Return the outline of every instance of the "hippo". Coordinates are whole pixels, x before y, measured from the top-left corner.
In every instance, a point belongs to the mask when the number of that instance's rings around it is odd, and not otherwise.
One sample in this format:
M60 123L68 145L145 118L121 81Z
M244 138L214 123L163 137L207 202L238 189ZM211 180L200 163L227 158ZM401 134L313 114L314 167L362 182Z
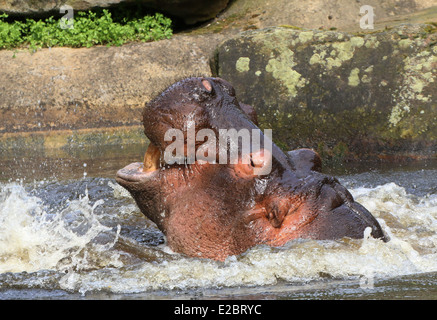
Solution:
M238 152L236 161L225 163L195 159L187 162L188 137L185 133L182 139L183 155L181 162L169 163L163 160L166 151L174 141L166 136L170 129L177 129L183 132L190 120L196 131L207 129L218 134L221 129L234 129L260 130L254 108L237 100L235 91L231 84L221 78L205 77L190 77L177 82L166 89L145 106L143 114L144 133L150 141L143 161L130 164L116 172L116 181L130 193L143 214L155 223L165 236L167 244L172 251L189 256L223 261L229 256L238 255L257 245L279 247L294 239L332 240L346 238L362 239L366 232L374 238L388 241L377 221L368 210L356 202L348 190L335 178L321 173L322 163L319 155L311 149L299 149L285 153L273 143L261 143L259 148L251 148L247 153ZM197 151L203 141L196 141L191 144ZM255 172L269 165L269 170Z

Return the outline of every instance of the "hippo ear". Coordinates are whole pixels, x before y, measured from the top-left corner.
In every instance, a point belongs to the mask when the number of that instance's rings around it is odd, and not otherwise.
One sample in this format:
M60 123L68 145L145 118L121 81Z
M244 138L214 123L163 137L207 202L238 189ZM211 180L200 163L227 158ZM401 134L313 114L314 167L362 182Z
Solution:
M313 171L322 172L322 161L320 155L315 151L311 149L302 148L302 149L293 150L288 152L287 155L294 167L296 171L304 172Z
M203 86L208 92L212 92L212 86L210 82L206 79L203 79L201 82Z

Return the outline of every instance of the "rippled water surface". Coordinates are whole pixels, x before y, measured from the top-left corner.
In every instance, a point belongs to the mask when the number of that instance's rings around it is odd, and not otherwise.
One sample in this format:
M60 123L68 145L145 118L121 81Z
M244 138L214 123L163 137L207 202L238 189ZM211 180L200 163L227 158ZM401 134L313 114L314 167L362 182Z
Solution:
M373 213L391 239L387 244L375 239L326 241L293 240L280 249L260 245L239 256L230 257L224 262L190 258L171 252L159 230L140 213L133 200L114 180L115 171L130 162L140 160L144 149L140 147L123 150L109 148L105 152L43 155L3 155L0 182L0 299L77 299L137 299L219 298L298 299L393 299L404 298L437 299L437 164L433 162L385 167L370 165L330 171L350 190L356 199Z

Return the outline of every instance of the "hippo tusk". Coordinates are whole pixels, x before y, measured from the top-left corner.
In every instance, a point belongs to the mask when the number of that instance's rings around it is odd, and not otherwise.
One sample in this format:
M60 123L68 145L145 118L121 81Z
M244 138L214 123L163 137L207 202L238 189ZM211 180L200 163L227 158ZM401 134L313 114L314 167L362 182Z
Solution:
M160 165L160 151L157 146L156 146L152 143L150 143L148 147L144 157L143 172L151 172L159 169Z

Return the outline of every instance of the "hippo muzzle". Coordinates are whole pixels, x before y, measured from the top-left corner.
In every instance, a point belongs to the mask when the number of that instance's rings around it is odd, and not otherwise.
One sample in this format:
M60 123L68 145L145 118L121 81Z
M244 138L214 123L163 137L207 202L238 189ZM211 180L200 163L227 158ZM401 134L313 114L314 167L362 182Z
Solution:
M221 149L214 143L212 133L219 135L222 129L248 130L253 140L255 130L259 130L254 109L237 101L233 87L227 81L217 78L199 78L185 79L171 86L146 105L143 114L145 133L150 142L143 162L133 163L118 171L116 181L131 193L143 214L153 221L166 236L168 246L173 250L190 256L224 260L227 256L239 254L260 243L278 247L295 238L320 239L362 238L367 231L375 238L387 240L377 220L362 206L355 201L350 193L334 178L321 173L321 160L317 153L308 149L298 149L285 154L273 143L261 143L257 148L240 148L235 161L223 163L219 157ZM179 161L168 163L169 150L179 150ZM189 130L209 133L192 141ZM209 160L190 158L190 149L195 151L195 156L208 154ZM179 136L168 137L169 130L178 130ZM243 142L237 139L237 144L241 147ZM203 148L208 141L206 154Z

